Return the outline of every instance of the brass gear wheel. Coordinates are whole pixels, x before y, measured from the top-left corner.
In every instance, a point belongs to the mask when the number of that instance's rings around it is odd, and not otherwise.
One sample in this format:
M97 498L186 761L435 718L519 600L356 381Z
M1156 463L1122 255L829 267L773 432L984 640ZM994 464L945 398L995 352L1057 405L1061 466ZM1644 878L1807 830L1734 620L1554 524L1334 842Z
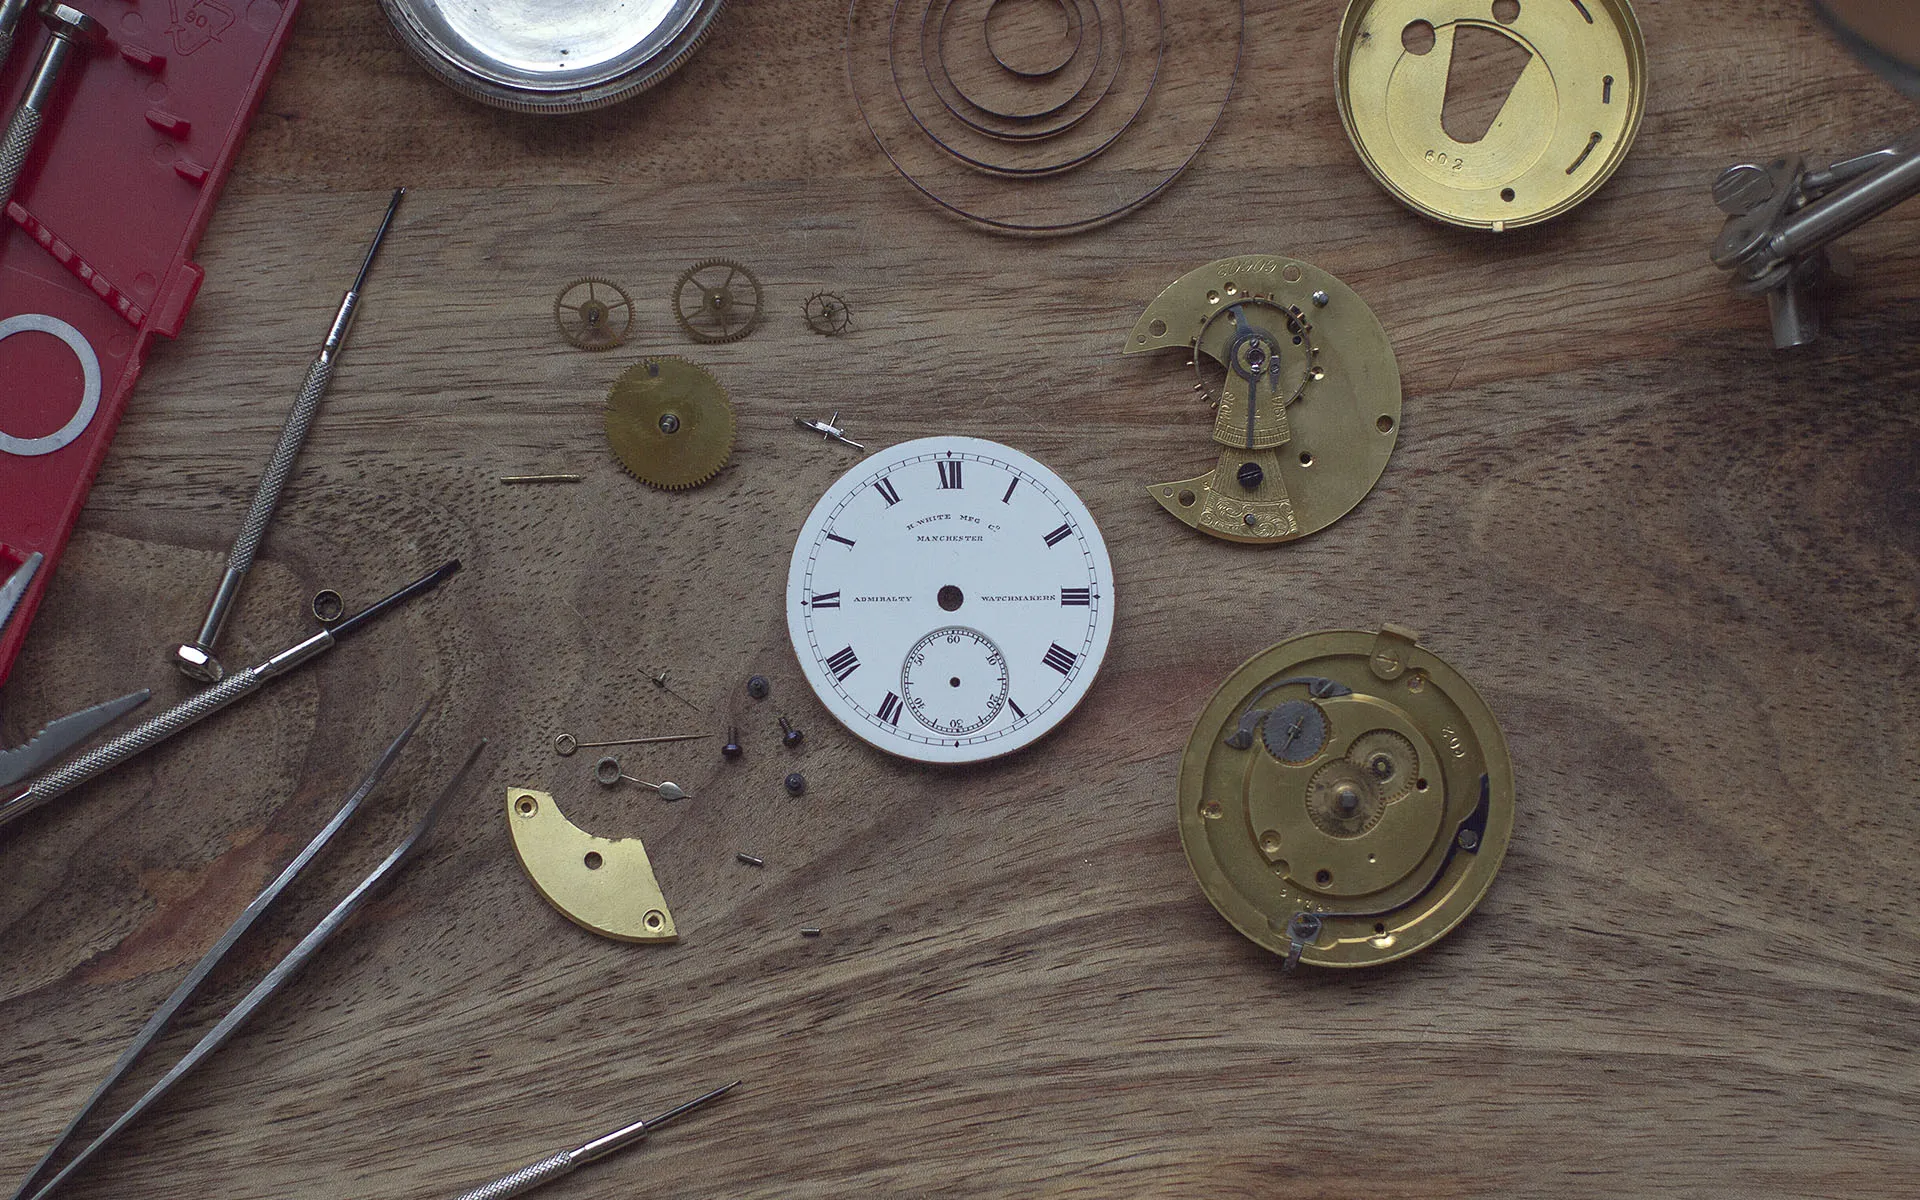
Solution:
M632 327L634 306L630 295L616 283L603 277L587 276L570 281L554 299L554 316L561 335L575 347L592 351L608 350L624 344Z
M1419 761L1416 749L1406 737L1387 729L1374 729L1357 737L1346 754L1347 760L1358 767L1377 791L1383 803L1392 803L1414 787L1419 769Z
M803 318L811 331L824 336L838 336L850 330L852 326L851 310L844 299L836 293L822 291L809 296L803 304Z
M735 417L726 392L711 373L690 361L675 357L647 358L621 375L609 393L606 414L606 433L614 455L629 473L648 485L674 491L706 483L729 462L736 431Z
M1308 814L1316 827L1330 836L1338 838L1357 837L1370 831L1378 824L1386 808L1382 794L1366 769L1352 759L1340 759L1329 763L1316 772L1307 790L1306 803Z
M697 263L683 272L676 282L673 298L674 315L682 330L693 340L709 344L730 343L746 337L759 325L763 309L763 292L759 281L745 265L729 259L708 259Z

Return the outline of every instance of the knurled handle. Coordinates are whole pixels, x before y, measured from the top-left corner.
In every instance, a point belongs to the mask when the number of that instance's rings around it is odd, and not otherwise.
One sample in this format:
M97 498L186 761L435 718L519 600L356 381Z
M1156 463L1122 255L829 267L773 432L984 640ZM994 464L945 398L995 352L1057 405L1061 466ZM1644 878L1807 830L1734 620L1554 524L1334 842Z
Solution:
M269 677L251 666L194 695L165 712L93 748L34 780L26 790L0 805L0 827L187 728L249 692Z
M40 126L41 112L21 105L15 112L7 128L4 142L0 142L0 211L9 202L26 159L32 148Z
M322 355L310 365L304 383L288 416L272 456L262 476L228 560L229 569L243 574L248 571L273 515L283 488L301 451L331 378L336 360L330 355Z
M565 1175L573 1169L570 1151L560 1151L546 1158L485 1184L460 1194L455 1200L506 1200Z

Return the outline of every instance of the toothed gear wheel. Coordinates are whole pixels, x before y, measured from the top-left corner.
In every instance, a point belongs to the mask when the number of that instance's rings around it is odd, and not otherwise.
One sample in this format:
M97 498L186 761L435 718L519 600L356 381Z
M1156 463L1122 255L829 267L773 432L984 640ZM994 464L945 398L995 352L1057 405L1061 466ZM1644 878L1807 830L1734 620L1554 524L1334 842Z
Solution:
M1350 759L1340 759L1329 763L1317 772L1309 785L1306 801L1309 817L1322 832L1337 838L1351 838L1367 833L1378 823L1386 808L1378 789L1365 771Z
M634 306L630 295L617 284L607 278L590 276L572 280L554 299L554 315L561 334L571 344L579 348L594 351L611 349L625 343L632 327Z
M1384 729L1376 729L1363 734L1355 740L1345 756L1347 760L1357 766L1372 782L1384 804L1398 800L1414 787L1419 768L1418 754L1412 743L1399 733Z
M606 417L607 438L616 457L630 474L653 487L674 490L690 488L707 482L728 463L735 440L736 420L725 390L708 370L676 356L647 359L622 374L609 393Z
M823 291L808 297L803 306L803 312L806 323L811 330L824 336L837 336L848 331L852 324L851 310L843 298L837 294Z
M1328 725L1325 713L1316 704L1301 700L1289 700L1275 708L1262 722L1262 739L1267 751L1280 761L1295 765L1307 763L1320 754L1328 736Z
M744 264L729 259L708 259L695 264L682 273L676 283L673 299L675 317L682 330L695 341L710 344L729 343L746 337L758 326L762 315L763 293L759 281Z

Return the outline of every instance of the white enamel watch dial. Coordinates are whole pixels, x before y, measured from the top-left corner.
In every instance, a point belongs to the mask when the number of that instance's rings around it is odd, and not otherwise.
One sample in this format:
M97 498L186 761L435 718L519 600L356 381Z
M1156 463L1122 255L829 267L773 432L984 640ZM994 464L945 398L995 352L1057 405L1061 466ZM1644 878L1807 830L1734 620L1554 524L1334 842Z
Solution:
M1085 505L1053 471L1018 451L980 438L942 437L910 441L873 454L838 480L818 502L799 533L787 584L789 634L806 678L830 712L850 730L879 749L919 761L957 763L993 758L1028 745L1060 723L1087 693L1107 650L1113 622L1113 572L1103 539Z

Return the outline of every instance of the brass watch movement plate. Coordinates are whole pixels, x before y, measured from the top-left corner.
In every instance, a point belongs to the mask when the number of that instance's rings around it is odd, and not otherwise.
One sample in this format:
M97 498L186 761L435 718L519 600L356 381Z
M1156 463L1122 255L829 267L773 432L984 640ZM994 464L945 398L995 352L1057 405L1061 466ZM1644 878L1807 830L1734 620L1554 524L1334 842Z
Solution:
M1422 646L1413 633L1388 626L1380 632L1332 631L1296 637L1258 654L1233 673L1203 709L1184 754L1179 778L1178 825L1188 862L1210 902L1242 935L1289 960L1330 967L1370 966L1413 954L1447 934L1475 908L1493 881L1509 842L1515 812L1512 767L1503 734L1488 706L1457 671Z
M1195 478L1152 484L1147 491L1176 519L1213 536L1243 543L1276 544L1317 532L1353 510L1381 478L1397 442L1402 408L1401 379L1388 334L1363 300L1339 279L1309 264L1275 255L1247 255L1218 260L1188 272L1165 289L1144 311L1129 334L1124 352L1184 351L1194 393L1214 408L1215 469Z
M1645 108L1646 51L1639 25L1628 0L1352 0L1343 19L1338 42L1337 102L1348 134L1367 169L1398 199L1420 213L1445 223L1497 232L1545 221L1578 205L1602 186L1629 153ZM1526 56L1497 115L1482 137L1472 142L1457 141L1442 125L1458 39L1490 34L1514 43Z

